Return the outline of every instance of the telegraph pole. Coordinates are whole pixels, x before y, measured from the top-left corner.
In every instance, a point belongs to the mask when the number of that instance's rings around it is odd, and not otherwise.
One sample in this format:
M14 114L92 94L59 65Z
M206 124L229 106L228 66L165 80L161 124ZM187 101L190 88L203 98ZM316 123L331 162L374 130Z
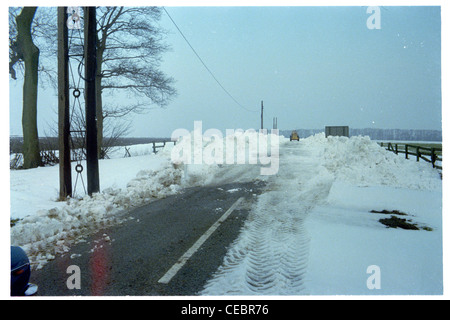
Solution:
M264 127L263 126L263 101L261 101L261 131Z
M70 137L69 94L69 69L68 65L69 61L68 48L68 28L66 23L67 19L67 7L58 7L57 11L58 15L58 72L58 130L59 152L59 166L60 188L60 200L66 199L68 196L72 196L72 186L71 169L70 148L69 141Z
M84 21L85 73L85 94L86 116L86 153L87 175L87 189L89 196L93 193L99 192L99 175L97 141L96 105L96 98L95 79L97 70L96 61L96 41L97 37L96 20L96 7L85 7L84 12Z

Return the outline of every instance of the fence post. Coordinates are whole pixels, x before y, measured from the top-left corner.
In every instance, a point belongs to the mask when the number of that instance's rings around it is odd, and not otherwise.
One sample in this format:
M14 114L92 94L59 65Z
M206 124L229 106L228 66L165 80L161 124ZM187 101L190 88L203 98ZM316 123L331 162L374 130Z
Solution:
M419 162L420 156L420 148L418 145L416 148L417 155L416 156L416 161Z
M409 159L408 154L408 146L409 145L405 144L405 159Z
M398 154L398 144L395 144L395 153Z
M435 164L436 158L435 149L433 148L431 148L431 160L433 168L435 168Z

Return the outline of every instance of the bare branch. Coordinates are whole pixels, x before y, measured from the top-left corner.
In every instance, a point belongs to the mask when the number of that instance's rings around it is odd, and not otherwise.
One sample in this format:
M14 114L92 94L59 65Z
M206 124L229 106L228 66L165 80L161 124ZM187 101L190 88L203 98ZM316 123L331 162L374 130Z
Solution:
M168 46L161 41L164 33L155 23L161 16L161 9L156 7L107 7L99 10L99 45L98 52L101 56L100 76L101 80L101 89L125 90L133 93L138 96L143 96L151 100L146 105L155 104L161 106L166 105L171 97L175 95L177 91L172 87L173 79L164 75L158 68L161 61L161 54L168 50ZM134 112L139 109L129 105L130 112Z

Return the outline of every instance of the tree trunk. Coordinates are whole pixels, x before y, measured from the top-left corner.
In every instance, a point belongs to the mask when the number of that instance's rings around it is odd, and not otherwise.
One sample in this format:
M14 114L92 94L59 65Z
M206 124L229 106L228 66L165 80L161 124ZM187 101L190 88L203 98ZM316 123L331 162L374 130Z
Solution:
M37 105L38 83L39 50L33 42L31 32L31 26L37 7L24 7L20 15L16 17L17 29L17 42L19 46L25 66L24 82L23 87L23 106L22 117L23 139L23 153L24 161L23 168L33 168L42 165L40 154L39 142L37 126Z

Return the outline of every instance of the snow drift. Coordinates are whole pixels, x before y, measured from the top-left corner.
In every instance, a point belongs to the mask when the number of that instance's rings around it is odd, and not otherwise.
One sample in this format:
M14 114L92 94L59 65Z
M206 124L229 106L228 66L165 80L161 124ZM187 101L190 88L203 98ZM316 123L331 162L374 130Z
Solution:
M366 137L325 137L323 133L296 142L285 141L280 147L280 172L275 176L269 177L266 192L260 196L244 226L240 235L230 247L222 265L201 291L201 295L274 295L325 294L442 294L442 274L441 181L439 173L428 164L403 159L381 147ZM406 233L397 230L389 232L377 221L378 217L369 213L371 209L401 209L413 214L418 222L431 225L434 232ZM366 285L368 267L375 264L383 270L383 291L372 292Z
M71 244L78 241L91 232L108 225L122 222L126 217L123 210L142 205L152 200L178 192L180 188L180 183L183 173L182 169L169 163L156 170L142 170L138 172L135 178L130 181L124 189L109 187L100 193L96 193L91 196L86 196L81 199L70 199L63 205L49 209L38 210L36 214L27 216L18 222L11 230L11 244L21 246L27 253L33 266L39 268L57 254L68 251Z

